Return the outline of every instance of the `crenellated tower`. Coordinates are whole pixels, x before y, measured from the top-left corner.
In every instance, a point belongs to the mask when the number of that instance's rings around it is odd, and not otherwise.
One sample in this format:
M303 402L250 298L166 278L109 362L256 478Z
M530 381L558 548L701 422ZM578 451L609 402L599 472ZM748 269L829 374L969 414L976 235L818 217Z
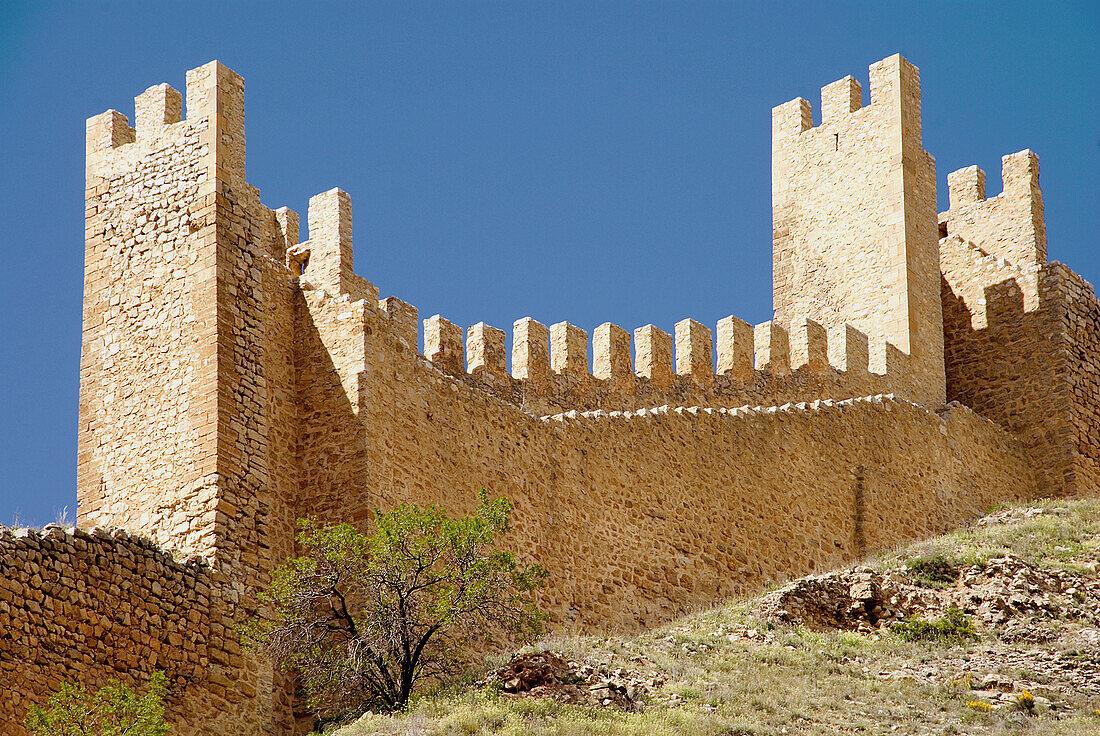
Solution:
M961 402L1012 431L1028 445L1043 495L1093 494L1100 486L1100 374L1095 367L1100 341L1100 310L1093 287L1065 265L1047 260L1047 246L1038 157L1028 149L1002 157L1002 193L986 198L986 173L974 165L947 174L950 208L939 215L947 400Z
M211 566L215 591L203 625L214 655L204 665L203 678L174 705L185 733L285 733L289 727L289 682L267 663L242 653L231 632L256 609L253 595L273 563L291 553L296 435L292 344L294 281L285 264L287 212L278 217L260 203L257 190L245 181L244 84L237 74L216 61L187 73L185 117L181 93L162 83L135 98L135 127L121 112L110 110L87 120L84 322L81 360L78 477L79 522L82 526L125 527L182 554L200 554Z
M279 333L291 324L290 278L283 263L286 246L282 220L260 203L257 190L245 181L244 80L222 64L213 62L187 73L186 117L182 116L182 96L166 84L154 86L135 99L135 128L115 109L89 119L87 126L86 255L79 444L78 494L81 523L121 525L141 531L177 549L229 564L262 568L268 524L287 526L284 498L293 479L292 438L278 436L271 428L289 425L293 413L290 350L278 351Z
M801 97L772 109L773 277L775 320L785 326L806 318L816 320L841 341L847 324L870 336L871 371L892 375L891 388L912 399L934 407L945 399L936 222L936 187L934 158L922 148L920 79L917 68L897 54L870 66L870 104L864 108L860 84L849 75L821 90L821 122L813 127L810 103Z

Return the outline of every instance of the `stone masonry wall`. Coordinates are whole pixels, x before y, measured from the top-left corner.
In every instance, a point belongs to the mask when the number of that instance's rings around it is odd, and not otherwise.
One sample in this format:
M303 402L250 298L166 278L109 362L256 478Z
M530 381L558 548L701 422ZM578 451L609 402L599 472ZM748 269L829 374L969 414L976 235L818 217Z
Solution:
M1063 264L1053 263L1051 268L1060 274L1064 288L1066 308L1062 314L1063 322L1062 329L1067 338L1068 366L1068 377L1072 399L1076 447L1075 470L1076 492L1080 495L1100 495L1100 362L1097 358L1100 353L1100 303L1092 285Z
M1037 156L1029 149L1002 157L1003 193L986 199L986 174L978 166L971 166L948 174L950 210L940 216L941 236L956 235L976 245L988 254L1021 266L1042 264L1048 260L1043 201L1039 183L1039 164Z
M671 335L649 324L630 333L606 323L588 335L574 325L517 320L509 352L504 332L480 322L465 332L439 316L424 320L424 357L418 353L418 310L353 273L351 199L337 188L311 198L305 243L294 211L267 209L246 179L243 80L217 61L188 73L186 99L164 84L135 100L135 128L115 110L89 120L84 344L82 353L78 498L81 524L126 526L182 553L202 555L193 582L164 554L119 535L50 532L0 538L0 565L29 571L2 595L27 594L0 611L52 653L74 645L78 662L67 673L89 685L111 674L116 653L159 651L181 659L171 706L183 733L289 733L294 729L291 682L239 650L233 628L253 612L271 565L293 552L293 519L307 516L368 526L374 509L408 501L468 512L480 487L515 502L513 547L552 570L542 602L562 627L635 629L783 577L798 575L961 523L994 504L1097 478L1097 309L1090 287L1059 264L1017 264L953 235L936 246L934 164L921 147L919 77L905 60L893 56L871 68L872 104L860 110L859 87L850 77L823 90L822 125L813 129L805 100L776 108L776 320L755 326L727 317L714 330L684 319ZM94 595L85 615L105 622L88 637L83 613L66 608L94 583L152 621L188 621L182 644L156 645L155 625L111 635L114 610ZM18 700L41 696L60 681L20 667ZM961 405L942 407L945 334L950 393L1011 430L1012 434Z
M894 398L734 411L710 409L577 413L539 419L447 374L412 350L384 311L364 302L306 289L301 304L306 320L299 331L300 394L304 410L300 449L302 494L299 512L367 526L375 509L406 501L441 504L457 512L469 511L481 486L516 503L513 547L550 567L553 577L543 601L560 626L634 629L782 577L820 570L861 553L955 526L999 501L1033 496L1035 482L1023 447L997 426L958 406L941 416Z
M1073 490L1073 458L1071 394L1065 373L1064 346L1058 318L1058 288L1047 267L1026 273L953 237L942 240L943 306L948 399L963 403L1014 433L1032 450L1043 495L1062 494Z
M940 214L940 256L948 400L958 400L1014 432L1030 449L1043 495L1096 493L1100 488L1097 471L1100 461L1100 380L1096 363L1100 338L1100 311L1092 286L1062 264L1048 263L1038 158L1029 150L1002 157L1003 193L990 199L985 198L985 173L975 166L949 174L951 210Z
M297 227L286 212L274 213L260 203L258 191L246 182L243 79L216 61L187 73L187 119L181 118L182 96L166 84L151 88L135 100L135 129L115 110L91 119L88 126L85 328L81 384L79 516L82 525L122 526L145 534L171 549L203 555L224 579L220 601L234 625L216 625L211 649L232 654L238 646L233 628L257 610L254 598L272 564L292 553L297 439L293 344L295 282L284 261L288 234ZM238 717L255 726L253 732L284 733L291 727L290 682L261 660L251 659L208 676L234 682L232 690L266 694L237 704Z
M212 667L242 665L211 645L216 636L211 627L225 624L210 615L218 586L208 565L198 557L179 563L148 540L132 537L124 531L64 529L52 525L43 531L0 529L0 698L0 734L23 735L22 725L29 703L44 705L47 697L65 682L78 682L93 690L113 678L138 689L144 687L152 671L165 670L171 685L166 707L176 734L200 733L200 721L232 711L244 693L224 688L230 681L208 682L207 673ZM223 722L222 726L248 728L248 723Z
M78 466L78 499L81 524L128 526L189 551L208 551L213 547L216 486L215 447L217 362L213 334L216 295L212 281L214 255L206 240L216 218L203 188L209 178L209 120L203 117L179 123L179 95L167 87L153 87L137 99L139 110L150 96L162 100L166 110L159 120L140 116L138 130L130 129L124 115L112 110L88 121L87 205L84 314Z
M471 358L467 371L461 329L438 315L424 321L425 353L442 371L533 414L543 415L572 410L623 410L665 405L769 405L827 398L837 399L888 392L897 380L894 374L877 374L868 369L868 337L848 325L830 336L822 326L808 319L788 330L773 321L753 326L731 316L720 321L715 331L690 318L677 323L671 335L650 324L635 330L632 334L608 322L596 328L592 343L593 367L590 371L588 332L566 322L548 328L527 317L513 324L511 372L507 368L505 333L483 324L472 326L465 336L465 354ZM496 334L498 365L480 363L485 336ZM567 330L571 339L566 347L552 337ZM717 335L717 366L712 336ZM630 356L632 336L635 357ZM414 316L416 308L406 305Z

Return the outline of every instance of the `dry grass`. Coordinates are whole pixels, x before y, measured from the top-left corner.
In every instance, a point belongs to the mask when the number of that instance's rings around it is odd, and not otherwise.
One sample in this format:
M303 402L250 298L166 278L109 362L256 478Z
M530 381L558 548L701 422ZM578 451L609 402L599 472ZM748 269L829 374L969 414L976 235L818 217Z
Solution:
M1058 703L1060 709L1028 714L1024 708L990 704L971 689L970 676L947 664L980 655L993 641L988 631L976 642L909 642L892 633L816 632L758 621L750 612L748 601L735 601L635 638L561 637L544 640L536 648L555 650L578 662L601 663L644 676L659 673L667 682L651 693L646 709L641 714L563 704L553 700L505 697L490 689L454 685L420 697L400 716L369 716L339 731L340 736L375 734L450 736L482 734L564 736L599 734L630 736L769 734L988 734L1028 733L1038 736L1100 734L1100 703L1070 693L1034 692ZM937 554L968 564L1011 552L1043 566L1082 570L1100 558L1100 501L1047 502L1044 514L1012 523L969 528L880 557L878 564L888 566Z
M876 564L890 566L898 562L917 559L929 560L939 555L960 565L979 564L1009 552L1037 566L1080 573L1094 572L1087 568L1088 563L1100 559L1100 500L1087 499L1078 501L1046 500L1019 507L1004 507L998 510L1015 521L966 527L936 538L915 544L893 553L879 556ZM1023 509L1041 509L1042 513L1026 519Z

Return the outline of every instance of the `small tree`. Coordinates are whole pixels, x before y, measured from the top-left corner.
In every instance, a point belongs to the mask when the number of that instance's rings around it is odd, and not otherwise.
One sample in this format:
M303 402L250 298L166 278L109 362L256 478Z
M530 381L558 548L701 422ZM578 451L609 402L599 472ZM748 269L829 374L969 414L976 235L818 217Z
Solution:
M46 708L30 705L24 726L36 736L165 736L168 732L162 701L166 690L167 678L163 672L153 672L146 693L140 695L114 680L91 695L82 686L65 683L60 690L49 697Z
M452 519L443 508L404 504L389 512L375 511L375 533L369 537L347 524L323 526L301 519L297 540L306 554L291 559L274 571L271 586L260 598L274 605L271 618L256 617L245 635L245 640L267 651L282 668L297 670L305 686L308 705L324 718L369 709L393 711L405 706L415 685L429 678L453 674L462 654L472 644L489 641L502 631L521 638L537 635L545 617L536 609L531 592L545 580L546 572L541 566L519 567L512 553L492 548L497 537L509 530L510 504L504 497L490 502L483 489L474 514Z

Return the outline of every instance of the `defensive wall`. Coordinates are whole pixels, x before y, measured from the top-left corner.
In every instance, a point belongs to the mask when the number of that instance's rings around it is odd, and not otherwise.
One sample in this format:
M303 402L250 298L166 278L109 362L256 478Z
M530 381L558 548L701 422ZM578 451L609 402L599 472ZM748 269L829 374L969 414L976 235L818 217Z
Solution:
M947 399L965 404L1011 431L1025 443L1038 472L1040 495L1095 494L1100 487L1100 310L1093 286L1062 263L1047 262L1047 244L1037 156L1028 149L1002 158L1003 192L986 199L984 171L974 165L948 175L950 210L939 215Z
M351 201L337 188L311 198L304 243L294 211L268 209L246 179L243 81L217 61L187 73L186 99L167 85L152 87L135 100L135 125L115 110L88 120L86 267L77 494L81 529L0 534L0 667L11 682L0 703L14 713L70 677L94 687L113 675L138 684L155 668L168 669L173 688L167 705L178 734L291 733L304 726L294 718L291 682L239 647L235 627L258 609L254 598L272 566L293 551L293 519L304 516L367 525L374 509L410 500L468 512L480 487L516 504L510 546L552 572L540 601L559 628L633 630L776 580L807 573L960 524L1001 501L1098 492L1098 308L1092 288L1065 266L1047 262L1037 164L1030 152L1006 158L1005 195L986 201L971 170L949 176L951 210L936 217L934 160L921 147L919 73L898 55L872 65L869 106L850 77L823 89L820 125L803 99L773 110L775 319L754 327L732 316L711 327L687 318L669 333L649 324L630 332L605 322L589 334L575 325L516 320L511 334L481 322L465 330L438 315L422 321L415 307L380 291L353 270Z

